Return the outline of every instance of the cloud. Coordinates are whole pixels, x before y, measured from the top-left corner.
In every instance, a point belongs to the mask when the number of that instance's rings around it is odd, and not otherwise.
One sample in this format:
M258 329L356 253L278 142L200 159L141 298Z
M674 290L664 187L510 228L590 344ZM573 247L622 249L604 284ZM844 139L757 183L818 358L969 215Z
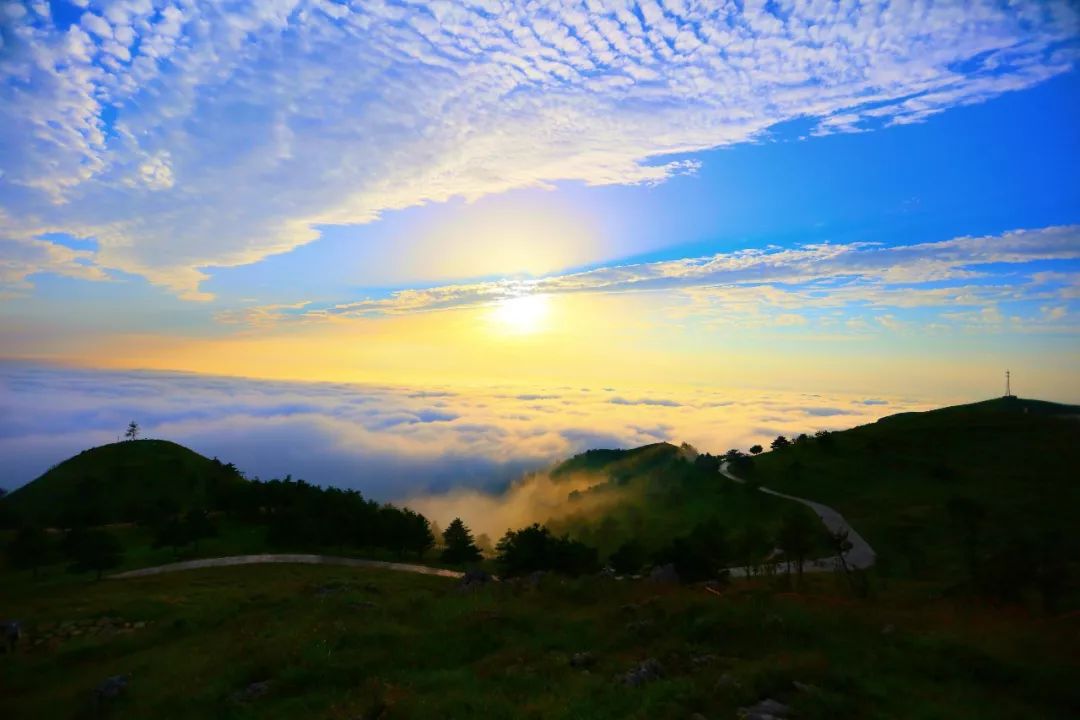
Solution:
M782 431L791 435L835 426L812 418L822 399L807 407L800 395L740 391L723 393L697 388L659 404L611 405L607 395L548 387L517 388L495 387L453 391L442 388L266 381L176 373L102 371L0 362L0 487L13 488L33 479L52 465L88 447L117 441L131 419L140 422L144 436L169 439L238 465L250 475L267 479L288 474L314 482L354 488L380 500L397 500L453 490L486 492L503 490L530 473L589 448L635 447L660 441L689 442L703 451L717 452L761 442ZM536 414L524 411L532 402L517 395L547 395L558 412ZM840 426L871 421L880 416L879 409L855 406ZM900 403L892 410L924 408L924 404ZM858 399L839 396L828 399L839 405ZM755 431L768 418L770 435Z
M678 407L682 404L671 399L659 398L641 398L629 399L621 397L610 398L609 403L619 405L640 405L655 406Z
M846 132L921 121L936 113L1035 85L1075 66L1077 9L1066 0L1037 3L838 3L826 4L599 2L406 3L389 0L348 4L314 0L224 5L207 0L163 5L140 0L119 0L85 11L76 25L59 27L43 2L6 21L0 71L1 237L24 244L50 231L98 239L94 265L138 274L188 299L205 299L206 268L250 263L316 239L319 225L366 223L388 210L569 180L592 184L649 183L694 170L696 162L673 157L759 138L774 124L806 117L817 123L817 133Z
M327 307L266 306L244 310L254 324L296 321L322 321L339 317L378 317L482 306L524 294L628 293L663 290L683 292L687 301L681 312L689 316L716 309L722 318L795 327L807 324L806 309L957 307L976 308L974 315L989 319L997 302L1044 299L1076 283L1076 272L1031 273L1025 283L988 281L997 277L984 267L1049 262L1068 267L1080 256L1080 226L1071 225L889 247L868 243L818 244L784 248L749 249L703 257L597 268L586 271L527 280L500 280L404 290L380 298L341 303ZM897 331L906 323L891 313L876 313L877 324ZM1052 321L1065 315L1046 313L1045 320ZM244 319L230 313L229 320Z

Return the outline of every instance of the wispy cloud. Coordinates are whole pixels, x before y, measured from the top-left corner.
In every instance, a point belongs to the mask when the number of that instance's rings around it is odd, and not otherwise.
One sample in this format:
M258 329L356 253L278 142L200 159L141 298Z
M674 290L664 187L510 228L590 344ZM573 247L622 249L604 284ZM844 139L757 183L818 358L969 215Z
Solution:
M681 0L433 3L294 0L240 4L121 0L89 3L73 25L57 23L47 2L6 3L0 81L0 237L23 244L51 231L98 239L93 264L135 273L190 299L204 299L205 268L250 263L316 239L319 224L366 223L387 210L568 180L597 184L657 182L695 168L695 162L670 156L751 140L782 121L809 117L820 134L915 122L945 110L1032 86L1075 66L1078 11L1068 0L1004 4L992 0L928 3L700 3ZM16 287L52 265L41 261L7 271L5 280Z
M606 267L530 280L504 280L404 290L383 298L362 300L325 307L257 307L220 315L223 321L248 323L322 321L343 317L384 316L481 306L523 294L625 293L664 290L683 292L688 302L678 312L698 315L720 306L728 315L749 318L767 316L768 322L780 325L804 325L805 319L796 310L840 308L976 308L985 320L992 319L995 303L1055 299L1076 285L1076 273L1024 270L1029 263L1058 262L1068 271L1080 256L1080 225L1008 232L998 236L964 237L944 241L887 247L870 243L822 244L790 248L753 249L698 258ZM1008 283L987 267L1019 266ZM903 324L889 313L876 314L879 323L894 330ZM1064 321L1069 313L1063 304L1064 310L1042 313L1043 321Z

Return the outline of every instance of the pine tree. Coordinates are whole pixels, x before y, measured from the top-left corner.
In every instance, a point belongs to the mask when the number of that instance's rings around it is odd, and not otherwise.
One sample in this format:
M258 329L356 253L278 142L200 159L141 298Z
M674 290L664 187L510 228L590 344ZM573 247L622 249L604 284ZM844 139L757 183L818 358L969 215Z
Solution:
M443 537L445 548L441 556L444 563L461 564L480 561L482 555L473 540L471 532L460 518L455 518L443 533Z

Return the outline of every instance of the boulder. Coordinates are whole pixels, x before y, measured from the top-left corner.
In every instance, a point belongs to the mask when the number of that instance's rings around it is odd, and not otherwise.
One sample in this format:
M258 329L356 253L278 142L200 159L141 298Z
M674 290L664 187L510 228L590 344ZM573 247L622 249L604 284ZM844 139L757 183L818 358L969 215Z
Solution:
M661 678L663 675L663 669L659 662L653 658L648 658L626 673L623 677L623 683L630 687L638 687L648 682Z
M649 580L652 582L664 584L679 584L681 580L673 564L667 564L654 567L650 573Z
M22 636L22 626L20 621L16 620L11 620L0 623L0 629L2 629L3 642L3 646L6 652L10 653L14 652Z
M234 702L250 702L259 699L269 692L271 684L270 680L264 680L251 683L244 688L233 693L231 697Z
M581 669L585 669L593 666L596 662L595 656L590 652L579 652L573 654L570 660L571 667Z
M126 693L130 682L130 676L126 675L119 675L106 678L103 682L99 684L95 690L95 697L98 702L107 702L115 699Z
M491 582L492 578L486 571L479 569L470 569L465 572L458 584L458 588L462 590L472 590L483 586Z
M739 717L745 720L778 720L789 717L791 707L770 698L767 698L751 706L739 708L737 712Z

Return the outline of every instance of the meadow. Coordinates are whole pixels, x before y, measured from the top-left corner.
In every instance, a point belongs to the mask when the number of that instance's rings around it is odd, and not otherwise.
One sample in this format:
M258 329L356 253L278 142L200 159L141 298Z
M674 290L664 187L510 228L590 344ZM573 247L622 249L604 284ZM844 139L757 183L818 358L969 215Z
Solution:
M725 718L768 697L789 706L793 717L806 718L1069 718L1080 704L1074 645L1080 617L1047 619L967 602L927 601L915 584L866 601L849 597L839 577L814 577L796 594L767 579L738 582L716 594L701 585L674 586L591 577L494 583L465 591L453 580L377 571L285 565L190 571L149 578L94 582L61 573L37 582L4 572L4 611L27 621L24 646L17 654L0 657L6 717L337 718ZM114 701L98 704L93 691L107 676L129 675L129 689Z

